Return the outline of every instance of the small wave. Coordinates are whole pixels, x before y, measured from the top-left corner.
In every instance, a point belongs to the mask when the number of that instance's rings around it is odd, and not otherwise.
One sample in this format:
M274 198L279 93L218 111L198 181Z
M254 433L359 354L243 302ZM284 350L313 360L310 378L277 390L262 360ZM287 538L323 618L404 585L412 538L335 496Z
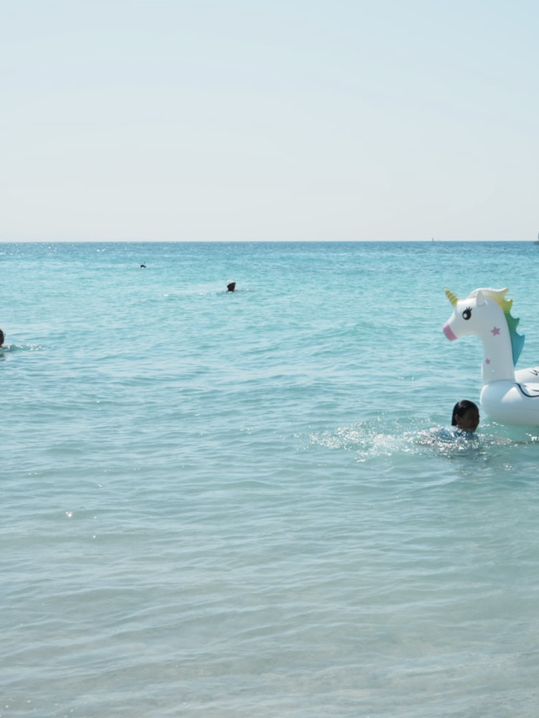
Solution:
M333 450L353 451L357 461L364 462L372 458L406 454L410 455L433 454L449 458L465 455L476 456L484 456L498 449L539 442L539 437L529 436L523 442L486 433L475 434L468 436L440 427L434 427L427 429L405 430L401 427L391 427L391 431L367 424L360 423L352 426L340 427L332 432L312 433L309 437L309 443Z
M351 451L355 452L358 461L363 462L370 458L378 456L388 456L409 451L409 438L401 432L389 433L381 431L369 424L360 423L349 427L340 427L334 432L313 433L309 437L310 443L331 449Z
M15 344L6 345L0 348L0 354L2 353L20 351L40 351L44 350L44 345L29 345L23 344L19 345Z
M183 300L183 299L196 297L200 298L216 296L226 294L230 294L225 290L220 290L216 291L214 286L210 288L204 287L190 287L190 288L168 291L161 296L166 300Z
M451 457L456 455L469 454L475 454L486 447L488 441L476 434L457 433L453 431L437 427L425 431L413 432L409 435L410 442L420 450L433 451L443 456Z

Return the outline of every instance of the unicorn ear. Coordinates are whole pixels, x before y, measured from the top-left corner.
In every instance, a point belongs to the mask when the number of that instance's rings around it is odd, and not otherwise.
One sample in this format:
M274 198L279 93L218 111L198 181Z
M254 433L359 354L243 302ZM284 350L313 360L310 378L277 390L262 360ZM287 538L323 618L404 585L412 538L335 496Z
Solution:
M485 304L486 300L484 295L480 289L477 293L476 298L476 304L477 306L481 306Z

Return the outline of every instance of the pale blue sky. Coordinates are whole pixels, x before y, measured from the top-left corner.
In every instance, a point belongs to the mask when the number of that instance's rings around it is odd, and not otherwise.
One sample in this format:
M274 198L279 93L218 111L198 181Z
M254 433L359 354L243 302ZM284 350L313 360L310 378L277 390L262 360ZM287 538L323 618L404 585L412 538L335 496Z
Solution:
M533 240L539 229L539 4L529 1L332 0L247 1L99 0L5 0L0 7L0 241L238 240Z

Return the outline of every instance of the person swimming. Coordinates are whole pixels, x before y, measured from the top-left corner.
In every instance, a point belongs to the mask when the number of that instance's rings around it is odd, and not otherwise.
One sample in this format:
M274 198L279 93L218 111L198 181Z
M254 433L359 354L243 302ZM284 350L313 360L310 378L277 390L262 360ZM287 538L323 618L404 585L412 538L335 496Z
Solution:
M465 447L477 447L480 443L479 438L475 432L479 424L480 418L478 406L474 402L467 400L461 400L454 405L451 420L451 429L445 428L433 428L426 431L422 431L417 434L415 440L419 445L431 446L440 450L445 454L449 447L453 446L461 450Z
M453 408L451 423L452 427L457 427L458 432L469 434L473 434L476 430L480 421L480 416L478 407L474 402L467 400L458 401Z
M234 292L236 287L236 282L229 282L231 283L227 284L227 291L230 292Z
M5 337L4 333L0 328L0 348L5 348L4 345Z

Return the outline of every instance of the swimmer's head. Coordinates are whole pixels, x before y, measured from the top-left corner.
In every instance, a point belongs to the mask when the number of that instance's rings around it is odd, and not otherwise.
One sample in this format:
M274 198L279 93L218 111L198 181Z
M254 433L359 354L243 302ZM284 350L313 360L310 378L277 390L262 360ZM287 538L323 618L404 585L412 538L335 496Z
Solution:
M479 424L480 419L478 406L474 402L467 400L463 400L456 403L453 409L451 424L461 430L468 432L475 432Z
M229 282L231 283L227 284L227 290L230 292L234 292L236 287L236 282Z
M4 332L0 329L0 348L3 345L5 338Z

